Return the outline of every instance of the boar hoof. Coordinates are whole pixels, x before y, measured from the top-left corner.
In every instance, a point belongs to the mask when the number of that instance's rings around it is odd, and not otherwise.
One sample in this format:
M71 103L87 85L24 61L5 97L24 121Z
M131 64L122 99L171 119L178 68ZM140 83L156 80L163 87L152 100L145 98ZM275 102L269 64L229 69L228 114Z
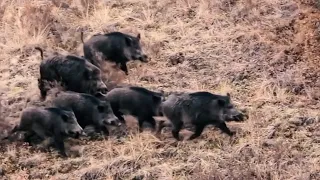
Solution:
M229 134L229 136L234 136L236 133L237 132L231 131Z
M60 152L60 156L64 159L66 159L68 157L66 153L64 152Z

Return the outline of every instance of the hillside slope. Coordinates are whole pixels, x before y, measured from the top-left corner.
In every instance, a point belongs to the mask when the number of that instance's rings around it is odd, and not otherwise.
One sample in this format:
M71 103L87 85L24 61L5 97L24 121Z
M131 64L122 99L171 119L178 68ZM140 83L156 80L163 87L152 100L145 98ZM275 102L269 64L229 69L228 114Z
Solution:
M320 3L316 0L163 0L120 0L116 1L80 0L39 0L17 1L1 0L0 5L0 94L1 102L0 131L3 132L19 120L20 113L27 104L27 100L32 104L36 104L39 97L37 83L40 54L33 48L38 45L45 49L45 56L52 52L83 54L79 31L83 30L86 39L98 32L120 31L134 35L140 32L143 47L152 60L147 64L136 62L129 63L129 76L125 77L121 72L113 72L111 76L115 82L123 82L143 86L154 90L175 91L196 91L203 90L223 94L230 93L235 104L249 113L249 119L242 123L230 123L230 128L237 131L237 135L231 139L213 127L207 127L201 137L192 141L175 142L168 130L164 131L159 139L147 131L140 134L135 132L136 123L128 116L131 135L118 139L112 136L107 140L83 141L69 140L71 159L60 159L55 151L48 153L18 143L2 144L0 152L0 177L3 170L5 179L143 179L243 179L320 179L320 64ZM190 132L183 132L184 136L188 136Z

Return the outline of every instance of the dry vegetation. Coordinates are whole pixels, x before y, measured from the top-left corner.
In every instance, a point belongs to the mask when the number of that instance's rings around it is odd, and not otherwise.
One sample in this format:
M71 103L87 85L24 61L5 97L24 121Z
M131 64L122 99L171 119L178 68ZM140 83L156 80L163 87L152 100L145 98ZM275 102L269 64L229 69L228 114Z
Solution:
M134 132L136 125L132 121L129 135L118 139L112 135L108 140L83 141L69 140L69 152L73 156L68 159L60 159L55 151L48 153L18 143L2 144L0 155L0 177L6 179L163 179L320 179L320 52L320 2L316 0L147 0L120 0L116 1L80 0L1 0L0 5L0 65L1 115L0 130L4 133L8 126L17 122L22 109L26 106L27 99L34 103L40 97L37 87L38 67L41 55L33 49L36 45L44 48L46 54L54 52L68 52L82 55L82 46L80 38L80 30L84 30L86 39L93 34L100 32L120 31L132 34L141 33L143 47L152 59L147 65L137 62L129 63L130 76L125 77L119 72L117 81L139 85L155 90L174 91L192 91L203 90L223 94L230 92L236 104L248 111L250 117L245 123L229 123L230 128L237 131L236 137L230 138L212 127L206 129L201 137L192 141L175 142L167 129L159 139L148 131L139 134ZM189 132L183 134L188 137Z

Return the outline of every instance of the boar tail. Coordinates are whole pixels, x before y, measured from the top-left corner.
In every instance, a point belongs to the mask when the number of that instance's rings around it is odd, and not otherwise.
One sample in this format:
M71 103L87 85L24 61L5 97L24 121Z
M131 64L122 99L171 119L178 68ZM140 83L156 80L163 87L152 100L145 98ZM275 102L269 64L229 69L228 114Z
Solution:
M40 53L42 60L44 59L43 52L43 50L39 47L35 47L36 50L40 51Z
M82 43L84 43L83 36L84 32L83 34L83 31L81 31L81 39Z
M30 98L27 98L25 102L24 108L27 108L29 102L31 101Z

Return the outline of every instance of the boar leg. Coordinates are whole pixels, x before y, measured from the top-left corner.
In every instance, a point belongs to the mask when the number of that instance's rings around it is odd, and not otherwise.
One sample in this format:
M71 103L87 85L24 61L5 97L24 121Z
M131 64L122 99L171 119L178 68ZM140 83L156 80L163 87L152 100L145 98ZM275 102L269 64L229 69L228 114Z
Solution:
M223 132L229 135L229 136L233 136L235 133L231 131L230 130L226 125L226 124L227 123L223 122L215 126L217 127Z
M44 130L43 127L42 127L38 124L33 124L32 127L33 134L37 135L35 136L41 139L39 140L42 142L46 139L47 139L48 136L46 135ZM40 143L36 141L35 144Z
M43 81L41 81L43 80L39 78L38 81L38 87L40 91L42 101L43 99L44 101L47 94L46 93L45 87L43 86L45 86Z
M67 157L65 150L64 141L63 143L63 138L62 136L59 128L56 128L54 132L54 143L56 147L59 151L60 155L64 156L62 157Z
M138 117L139 125L139 130L140 128L142 133L142 127L144 121L145 123L145 121L149 123L154 131L156 130L156 122L154 118L153 119L152 115L146 115Z
M175 139L179 141L180 141L179 133L183 125L183 122L179 120L176 120L172 121L173 128L172 130L172 134Z
M123 123L125 123L125 119L123 117L121 112L117 111L113 110L115 111L113 111L115 116Z
M47 151L51 150L50 149L50 147L54 146L54 141L55 143L54 138L50 137L49 136L49 140L45 147L46 147Z
M201 125L203 124L199 125L196 125L196 128L194 133L190 136L188 140L192 140L200 136L202 133L204 129L205 125Z
M160 121L158 125L158 127L156 131L156 134L160 135L161 134L161 130L165 127L165 121Z
M156 121L155 120L152 116L150 117L148 122L150 123L152 128L153 128L154 132L156 129Z
M143 127L144 119L142 118L138 118L138 129L140 133L143 132Z
M107 128L108 127L102 126L98 128L101 130L99 131L102 131L105 136L109 136L109 132Z
M125 72L126 75L128 75L128 71L127 67L126 62L122 62L121 64L120 62L120 69Z
M27 131L24 135L24 141L29 143L30 145L32 142L31 138L32 140L32 136L36 135L35 134L35 132L33 131Z
M163 120L162 120L158 123L157 134L161 134L162 129L166 127L172 127L172 124Z
M43 140L45 140L47 137L43 129L43 127L41 127L37 124L35 124L32 126L32 130Z

